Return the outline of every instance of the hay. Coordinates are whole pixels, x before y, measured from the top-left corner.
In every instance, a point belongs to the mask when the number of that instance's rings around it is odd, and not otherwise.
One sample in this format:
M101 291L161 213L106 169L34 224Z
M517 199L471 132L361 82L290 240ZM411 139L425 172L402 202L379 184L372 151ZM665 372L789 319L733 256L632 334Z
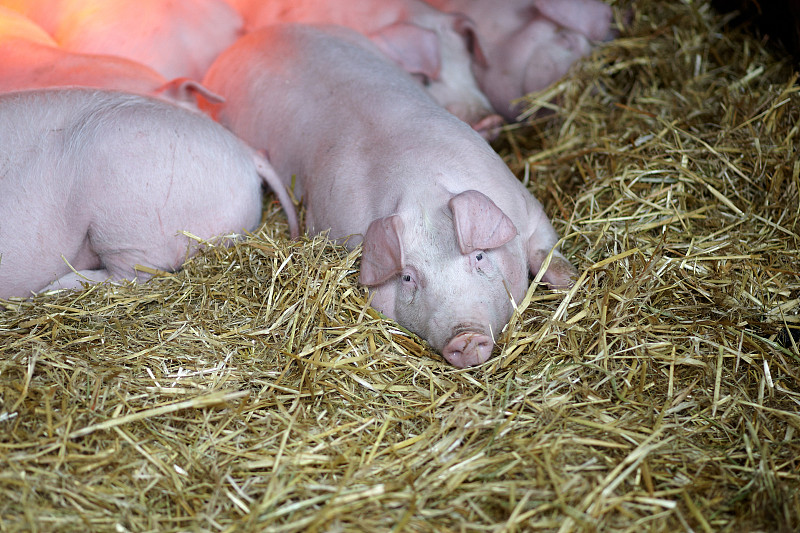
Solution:
M268 205L266 226L233 248L211 247L180 271L138 286L101 287L10 302L0 314L0 531L639 531L795 531L800 529L800 284L798 251L800 90L788 62L778 59L758 41L731 29L703 2L635 3L630 30L573 70L566 80L531 98L530 123L509 128L495 146L546 207L581 275L573 290L558 292L532 288L499 343L496 357L478 369L455 370L413 336L370 311L357 280L358 256L319 238L292 242L275 204Z

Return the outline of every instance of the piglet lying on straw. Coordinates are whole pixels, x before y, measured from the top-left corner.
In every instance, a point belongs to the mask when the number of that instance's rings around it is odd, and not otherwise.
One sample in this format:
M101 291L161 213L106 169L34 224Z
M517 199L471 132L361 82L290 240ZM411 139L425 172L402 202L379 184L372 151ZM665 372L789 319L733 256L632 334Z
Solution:
M254 147L267 150L279 176L287 185L296 180L295 193L305 204L308 233L330 230L330 236L353 247L364 240L360 281L371 289L373 306L429 341L449 361L460 368L479 364L490 358L494 340L511 316L514 302L525 297L529 271L536 273L559 239L538 201L520 183L490 146L470 127L440 107L404 72L386 60L368 39L345 28L278 25L246 35L217 59L203 83L226 99L214 115ZM554 286L567 286L575 270L556 249L543 280Z
M202 115L159 100L131 94L85 89L27 90L0 96L0 297L29 296L32 291L78 286L83 280L147 279L153 270L176 271L199 245L179 232L185 231L206 240L218 235L254 229L261 220L263 183L273 188L287 212L292 235L298 235L297 217L287 193L267 161L221 126Z
M511 121L522 110L516 100L531 92L543 89L563 76L574 63L591 52L594 42L612 38L612 12L609 6L597 0L426 0L443 11L464 13L477 22L477 34L483 46L486 62L473 64L476 78L496 111Z
M469 124L487 138L492 138L503 121L492 109L486 97L478 87L472 69L474 63L484 64L483 54L471 20L464 15L443 13L420 0L271 0L231 0L238 6L244 17L246 28L251 30L277 23L331 24L349 27L367 36L389 58L415 77L435 101Z

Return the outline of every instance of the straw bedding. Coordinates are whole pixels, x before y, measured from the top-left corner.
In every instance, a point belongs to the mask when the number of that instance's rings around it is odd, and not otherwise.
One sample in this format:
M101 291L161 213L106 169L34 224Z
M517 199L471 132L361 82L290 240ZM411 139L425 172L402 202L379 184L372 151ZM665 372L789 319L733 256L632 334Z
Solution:
M102 286L6 303L0 314L0 531L723 531L797 531L800 527L800 285L797 224L800 211L800 90L790 62L756 38L731 29L704 1L634 3L630 27L550 89L531 97L528 123L508 128L494 145L547 208L580 275L571 291L550 291L534 285L499 341L495 357L480 368L456 371L415 336L372 312L357 281L359 255L318 238L292 242L274 201L267 201L264 227L230 248L214 244L182 270L137 286Z

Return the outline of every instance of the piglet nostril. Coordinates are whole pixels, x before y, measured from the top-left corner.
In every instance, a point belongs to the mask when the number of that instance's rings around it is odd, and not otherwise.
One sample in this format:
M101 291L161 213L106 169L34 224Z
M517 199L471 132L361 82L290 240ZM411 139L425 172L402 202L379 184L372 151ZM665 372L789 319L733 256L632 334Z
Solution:
M482 334L469 332L465 332L457 335L449 341L442 351L442 353L446 360L458 368L464 368L481 364L490 358L494 344L490 337Z

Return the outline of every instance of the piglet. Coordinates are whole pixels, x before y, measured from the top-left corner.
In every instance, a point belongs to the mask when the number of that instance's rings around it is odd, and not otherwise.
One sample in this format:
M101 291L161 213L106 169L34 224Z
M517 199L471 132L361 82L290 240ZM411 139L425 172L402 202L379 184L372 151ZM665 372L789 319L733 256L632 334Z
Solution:
M567 287L576 270L555 247L559 239L541 206L477 132L439 106L397 66L387 61L370 41L346 28L279 25L248 34L218 57L203 83L226 99L213 112L217 119L254 147L267 150L279 175L305 205L307 231L312 234L330 230L330 236L352 248L363 242L360 282L370 288L372 306L429 341L450 362L459 368L480 364L490 357L495 339L513 314L513 303L522 300L529 284L528 272L538 273L549 251L554 251L543 279L552 286Z
M430 4L445 11L463 13L476 21L478 35L486 58L485 63L474 63L474 72L480 86L496 111L509 120L514 120L521 110L516 100L531 92L541 90L561 78L576 61L590 53L595 42L607 39L613 35L611 26L612 14L610 7L596 0L427 0Z
M27 16L15 10L5 7L0 3L0 39L5 42L10 42L17 41L29 43L34 43L53 47L57 47L57 43L53 39L45 30ZM2 54L0 61L5 62L7 58Z
M17 12L32 20L51 37L53 34L61 17L62 8L66 0L0 0L0 6Z
M262 209L262 183L273 188L287 213L292 235L298 235L296 214L287 193L267 161L224 128L199 112L192 112L159 100L120 92L85 89L56 89L13 92L0 95L0 216L0 298L31 296L31 291L76 287L83 281L144 280L150 276L135 265L166 271L178 270L187 256L197 251L198 244L178 232L185 231L206 240L218 235L254 229L260 222Z
M436 101L457 116L470 124L485 137L492 138L503 119L494 113L489 102L477 85L472 69L473 63L484 64L484 57L471 20L461 14L445 14L420 0L277 0L232 0L241 11L248 31L276 23L334 24L349 27L369 37L384 54L416 78Z
M196 109L198 94L208 100L218 101L219 97L202 87L199 82L183 78L168 81L153 69L128 59L112 56L74 53L62 50L46 32L31 20L16 11L0 6L0 93L18 90L57 87L80 86L119 90L155 96L191 109Z
M167 79L180 78L201 79L207 68L218 54L240 36L243 30L243 22L238 12L224 0L27 0L0 0L9 7L19 10L44 27L65 50L86 54L103 54L124 57L149 66Z

